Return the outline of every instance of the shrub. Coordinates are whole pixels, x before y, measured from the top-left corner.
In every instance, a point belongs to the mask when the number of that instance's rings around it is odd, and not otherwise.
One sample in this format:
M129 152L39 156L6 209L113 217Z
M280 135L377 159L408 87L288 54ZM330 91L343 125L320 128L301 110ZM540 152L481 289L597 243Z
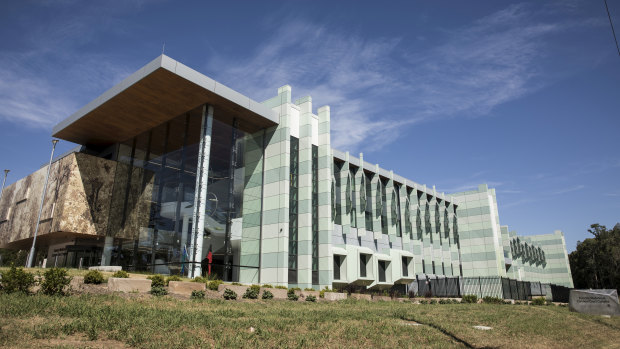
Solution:
M192 281L194 282L201 283L205 283L205 284L209 281L208 279L204 277L198 276L199 277L195 277Z
M112 277L117 278L129 278L129 273L123 270L118 270L120 271L116 271L112 276Z
M10 270L6 271L1 274L1 289L8 293L16 292L29 293L29 288L35 285L35 279L33 274L25 271L23 268L16 268L15 266L11 266Z
M316 291L312 288L304 288L304 291Z
M223 297L224 299L229 300L233 300L237 299L237 294L232 290L227 288L224 290Z
M206 285L209 290L216 291L218 290L219 285L223 283L221 280L212 280L214 281L209 281Z
M262 299L266 300L269 299L273 299L274 296L273 296L272 292L268 291L270 290L265 290L262 295Z
M270 284L265 284L261 286L264 288L275 288Z
M316 302L317 300L315 296L313 295L308 295L305 300L309 302Z
M288 300L295 301L297 301L299 298L300 297L295 294L295 290L292 288L288 290L287 295Z
M87 284L100 284L104 282L104 278L102 273L100 271L96 270L91 270L85 274L84 279L84 283Z
M429 303L430 304L437 304L437 300L435 299L431 299Z
M531 304L536 306L540 306L545 305L546 301L545 298L541 297L533 298Z
M295 287L287 289L290 291L290 290L297 291L301 291L301 288L297 287Z
M232 282L232 285L235 286L243 286L241 283L237 282Z
M193 290L190 298L196 300L200 299L204 299L205 297L205 292L201 290Z
M182 281L182 280L179 276L175 275L174 275L167 277L165 282L166 286L168 286L170 281Z
M487 296L483 297L483 303L496 304L502 304L504 303L503 299L496 297Z
M421 304L428 304L430 303L426 300L423 299L418 302Z
M44 274L44 279L41 285L41 290L44 294L49 295L65 295L64 288L70 284L72 277L67 276L67 270L62 268L51 268L46 270Z
M163 296L168 294L167 290L163 287L165 286L156 285L152 285L150 292L152 295L157 296Z
M477 303L478 298L477 295L471 294L469 295L464 295L462 298L461 303Z
M451 302L450 300L444 299L440 299L439 302L439 304L450 304Z
M260 291L260 286L256 285L252 285L252 286L248 288L242 297L242 298L249 299L257 299Z
M159 274L155 274L155 275L148 276L147 279L151 280L151 287L155 287L159 286L164 287L165 283L165 280L163 276Z
M279 286L275 286L276 289L289 289L285 286L277 285Z

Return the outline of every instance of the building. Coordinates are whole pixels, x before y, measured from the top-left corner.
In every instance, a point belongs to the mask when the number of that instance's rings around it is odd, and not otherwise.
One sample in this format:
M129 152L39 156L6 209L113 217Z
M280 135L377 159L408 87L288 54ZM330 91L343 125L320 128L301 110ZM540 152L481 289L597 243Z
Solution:
M52 163L37 240L38 262L51 266L119 265L126 269L193 276L213 272L224 280L317 288L347 286L380 290L408 284L420 276L498 276L572 286L563 234L519 236L500 225L494 190L482 185L478 191L450 194L440 193L363 160L363 154L356 156L330 148L330 107L323 106L314 111L310 96L293 101L290 86L281 86L276 96L260 104L166 56L162 55L54 127L52 136L82 145L75 151L60 156ZM31 248L47 166L5 188L0 203L0 247L18 249Z

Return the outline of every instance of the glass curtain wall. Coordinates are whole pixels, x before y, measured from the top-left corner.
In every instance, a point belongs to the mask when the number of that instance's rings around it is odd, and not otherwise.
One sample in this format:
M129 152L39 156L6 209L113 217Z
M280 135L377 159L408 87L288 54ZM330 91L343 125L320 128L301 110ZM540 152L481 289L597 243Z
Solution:
M291 136L290 141L290 184L289 207L289 243L288 266L288 283L297 283L298 277L297 267L298 249L298 191L299 161L299 142L298 138Z
M119 265L128 270L147 271L164 274L188 274L194 200L202 115L202 106L158 126L118 145L117 168L111 202L107 235L114 238L111 250L111 265ZM242 210L245 182L244 150L248 137L241 129L214 118L212 131L205 215L205 228L202 233L203 243L203 253L201 257L203 273L229 281L237 281L239 276L242 227ZM242 267L258 268L258 262L254 262Z

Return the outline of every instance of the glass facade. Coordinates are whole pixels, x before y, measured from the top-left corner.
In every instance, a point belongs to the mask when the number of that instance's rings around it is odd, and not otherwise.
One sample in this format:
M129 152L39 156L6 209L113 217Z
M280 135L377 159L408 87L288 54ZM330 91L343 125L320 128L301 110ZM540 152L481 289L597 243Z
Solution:
M105 245L103 254L110 254L110 264L123 266L126 270L147 271L164 274L187 274L190 260L190 246L193 218L202 113L202 106L117 145L117 165L111 202L107 235L114 238L111 246ZM246 185L245 164L246 143L254 143L254 138L241 130L233 119L232 124L216 119L213 123L209 156L208 177L202 257L203 273L229 281L236 281L239 277L239 268L258 268L258 261L247 261L241 266L241 249L242 211Z
M319 285L319 202L318 189L319 185L318 162L318 146L312 144L312 261L311 259L312 267L312 285Z
M297 283L297 279L298 237L298 199L299 177L299 142L298 138L291 136L290 141L290 176L289 215L289 240L288 263L288 283Z

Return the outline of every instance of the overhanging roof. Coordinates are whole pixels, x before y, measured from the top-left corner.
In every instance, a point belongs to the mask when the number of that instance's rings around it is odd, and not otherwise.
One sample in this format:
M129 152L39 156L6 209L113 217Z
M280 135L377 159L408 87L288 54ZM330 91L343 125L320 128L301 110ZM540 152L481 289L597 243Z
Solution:
M207 103L214 107L214 118L231 124L233 117L239 121L239 127L245 131L253 132L279 124L279 116L269 108L164 55L161 55L54 127L52 136L79 144L104 145L122 142L173 118Z

